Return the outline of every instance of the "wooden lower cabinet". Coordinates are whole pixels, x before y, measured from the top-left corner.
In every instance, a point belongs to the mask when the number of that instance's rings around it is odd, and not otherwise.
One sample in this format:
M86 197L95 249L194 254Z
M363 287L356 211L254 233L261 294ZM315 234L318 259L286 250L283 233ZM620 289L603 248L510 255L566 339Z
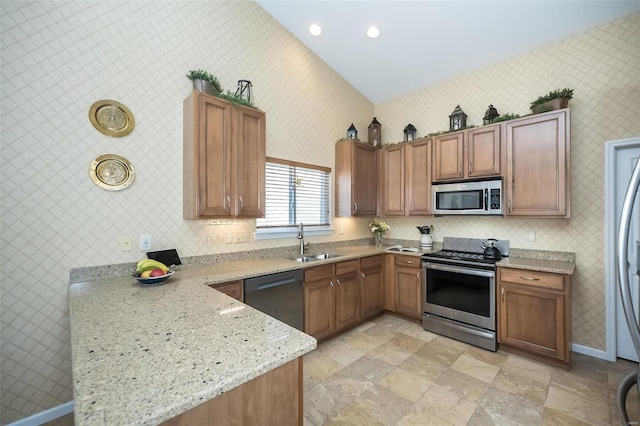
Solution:
M401 256L395 255L394 268L394 304L395 312L415 318L420 320L422 314L421 309L421 260L419 256Z
M301 356L256 378L162 423L163 426L212 425L228 426L255 425L296 425L303 426L303 364Z
M235 281L227 282L212 284L208 286L223 293L242 302L244 301L243 286L243 280L237 280Z
M334 264L330 264L306 269L304 273L305 313L305 333L322 340L334 333L354 325L360 321L360 296L359 263L358 259Z
M506 268L498 268L497 280L498 318L498 340L500 344L559 360L568 363L570 359L571 329L571 305L570 276L545 272Z
M361 276L360 287L361 319L365 319L373 316L381 312L384 308L384 277L383 275L384 255L378 255L360 259L360 270Z

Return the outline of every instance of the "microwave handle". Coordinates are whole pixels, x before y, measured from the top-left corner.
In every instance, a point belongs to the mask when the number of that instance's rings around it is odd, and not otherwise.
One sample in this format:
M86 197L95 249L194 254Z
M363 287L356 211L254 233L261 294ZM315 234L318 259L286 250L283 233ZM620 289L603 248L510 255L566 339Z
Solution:
M486 187L484 190L484 210L487 211L488 211L488 191L489 191Z

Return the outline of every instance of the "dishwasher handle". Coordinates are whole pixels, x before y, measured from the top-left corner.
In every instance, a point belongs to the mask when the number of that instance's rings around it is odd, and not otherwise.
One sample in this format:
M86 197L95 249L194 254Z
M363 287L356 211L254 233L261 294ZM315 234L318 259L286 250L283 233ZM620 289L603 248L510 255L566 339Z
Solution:
M245 294L270 288L290 284L294 284L298 282L302 285L302 274L299 270L294 273L282 273L248 279L244 280L244 290Z

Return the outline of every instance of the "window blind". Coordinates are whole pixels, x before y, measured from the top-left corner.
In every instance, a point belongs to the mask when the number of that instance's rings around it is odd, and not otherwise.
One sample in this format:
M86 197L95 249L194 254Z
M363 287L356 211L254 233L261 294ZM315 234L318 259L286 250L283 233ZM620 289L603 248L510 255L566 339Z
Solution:
M266 165L266 178L265 217L256 219L257 228L290 227L302 223L306 226L326 226L330 224L330 169L270 158Z

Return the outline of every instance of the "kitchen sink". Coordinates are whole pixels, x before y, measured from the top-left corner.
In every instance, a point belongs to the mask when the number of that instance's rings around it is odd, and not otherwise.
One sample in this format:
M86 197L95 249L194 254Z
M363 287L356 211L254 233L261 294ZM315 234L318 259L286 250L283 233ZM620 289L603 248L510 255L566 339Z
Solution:
M331 253L321 253L323 254L319 254L312 256L316 259L320 259L319 260L335 258L337 257L341 257L343 255Z
M302 263L311 262L319 260L319 258L306 256L301 256L291 259Z

